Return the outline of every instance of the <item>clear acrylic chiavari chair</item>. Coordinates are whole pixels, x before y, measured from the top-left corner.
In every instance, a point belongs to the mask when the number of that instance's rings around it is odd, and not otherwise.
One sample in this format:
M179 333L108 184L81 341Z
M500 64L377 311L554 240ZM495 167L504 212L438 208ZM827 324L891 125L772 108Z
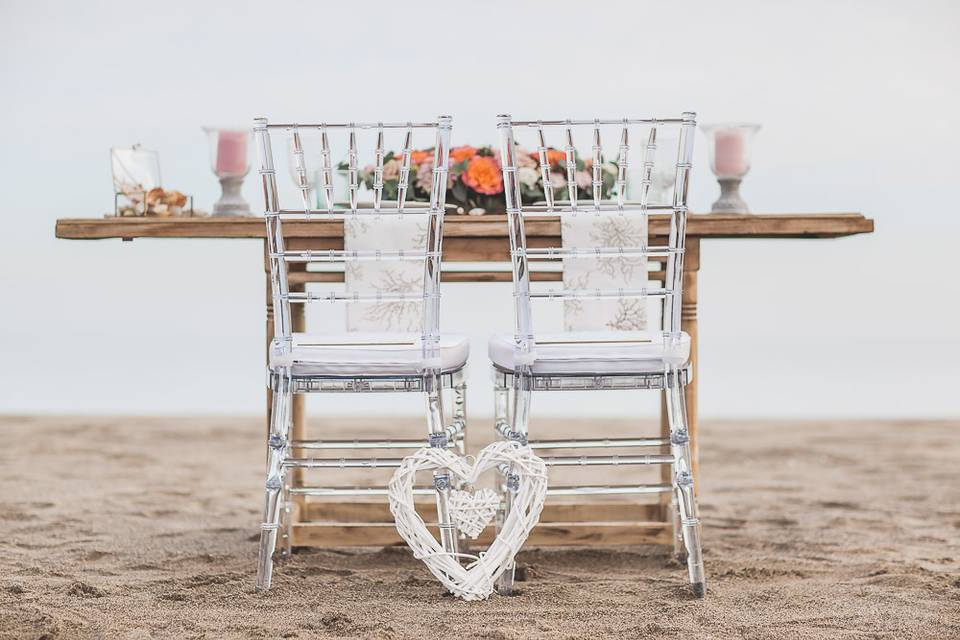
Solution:
M685 405L685 387L691 377L689 336L681 330L681 300L688 190L696 115L684 112L680 118L647 119L516 121L506 114L498 118L513 271L515 323L513 334L493 336L488 343L495 384L495 423L499 436L526 443L537 452L568 449L651 448L669 453L543 457L549 466L669 465L671 481L645 485L550 487L547 495L640 494L671 493L675 552L686 563L693 592L699 598L705 596L705 579ZM599 438L595 435L569 440L529 439L528 426L533 391L654 389L664 392L670 429L670 438ZM563 301L566 308L598 300L659 301L662 318L660 330L604 330L548 333L534 330L532 301ZM568 287L544 289L531 285L530 266L544 260L592 260L616 264L641 259L645 271L647 259L665 264L663 281L655 286L609 289ZM643 233L625 246L624 234L612 233L585 247L528 247L524 226L526 217L535 216L595 216L638 220ZM652 198L656 159L667 152L672 172L672 190ZM666 243L651 245L646 222L650 213L669 214L670 228ZM539 163L543 203L523 203L523 191L531 195L531 168ZM503 508L509 509L512 482L510 469L504 469ZM497 586L500 593L511 593L515 571L507 570ZM593 141L588 154L579 155L574 144L579 134ZM610 158L605 158L601 137L613 137L619 142ZM519 149L517 134L533 137L529 153ZM639 184L627 185L631 166L639 164ZM556 149L547 145L552 133L560 138ZM661 139L670 140L671 150L660 147ZM626 311L639 308L626 303Z
M290 546L290 505L293 497L322 496L386 495L386 488L319 486L289 486L291 469L389 469L399 466L400 458L342 458L304 457L304 452L330 450L417 449L425 445L457 448L462 455L466 417L464 370L469 348L466 337L440 333L440 271L451 118L443 115L433 122L276 124L258 117L253 125L260 159L275 328L269 355L269 385L273 391L264 510L256 585L257 591L269 590L278 535L284 540L284 550ZM428 439L366 440L291 440L291 422L293 394L320 393L416 392L426 394ZM349 333L295 333L290 305L316 303L376 306L390 315L390 305L419 305L419 332ZM323 293L291 289L287 269L291 262L344 270L366 261L422 264L422 276L413 278L417 290L376 287L362 291L356 287ZM338 222L374 226L385 221L413 221L421 225L420 246L412 249L304 249L304 237L324 237L304 232L306 224ZM292 170L299 193L298 207L288 209L281 206L273 150L273 137L290 136ZM430 190L429 203L408 202L414 139L417 135L430 138L424 146L432 147L433 173L423 178ZM458 538L447 508L451 477L440 470L434 474L433 487L416 490L420 493L435 493L442 544L447 552L458 553ZM376 138L372 156L372 203L361 202L360 135ZM395 199L384 196L386 145L393 139L399 152L386 165L391 171L399 171ZM319 177L308 175L306 138L319 139ZM346 142L346 162L335 166L330 141ZM445 422L443 391L452 390L454 401L449 422ZM346 177L344 202L335 202L335 178ZM326 208L315 209L309 192L315 187L320 189ZM289 229L297 230L295 249ZM286 144L276 146L286 156Z

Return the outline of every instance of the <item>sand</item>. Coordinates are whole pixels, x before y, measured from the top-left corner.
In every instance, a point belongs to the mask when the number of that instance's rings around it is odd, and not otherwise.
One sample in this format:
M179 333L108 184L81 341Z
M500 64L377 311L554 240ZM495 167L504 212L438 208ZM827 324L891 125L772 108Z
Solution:
M401 547L301 552L278 568L274 588L266 597L253 593L263 454L261 421L251 418L0 418L0 639L46 638L528 638L960 638L960 422L707 423L702 424L702 510L710 593L703 602L690 597L683 571L661 547L528 550L520 556L530 575L518 596L468 604L443 595L429 573Z

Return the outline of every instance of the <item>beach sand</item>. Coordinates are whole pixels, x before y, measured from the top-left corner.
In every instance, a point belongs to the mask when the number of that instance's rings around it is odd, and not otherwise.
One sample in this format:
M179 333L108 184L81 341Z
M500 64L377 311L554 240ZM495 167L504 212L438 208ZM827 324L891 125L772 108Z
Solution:
M960 638L960 422L704 422L701 426L701 502L709 593L703 602L691 598L684 569L661 547L530 549L521 554L530 579L518 584L521 595L468 604L444 595L434 578L402 547L304 551L277 567L273 590L263 597L253 592L263 481L263 423L255 418L51 418L7 417L0 420L0 638L22 640L64 638L468 638Z

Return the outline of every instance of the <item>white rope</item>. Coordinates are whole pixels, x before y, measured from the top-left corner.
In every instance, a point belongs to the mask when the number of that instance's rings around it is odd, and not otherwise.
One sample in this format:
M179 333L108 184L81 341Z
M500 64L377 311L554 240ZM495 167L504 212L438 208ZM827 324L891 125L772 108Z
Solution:
M494 591L494 582L510 565L539 519L547 492L547 475L545 463L527 447L513 441L500 441L485 447L472 464L469 458L459 457L447 449L425 447L403 459L388 485L389 505L395 519L397 531L410 547L415 557L422 560L433 574L451 593L465 600L479 600L487 598ZM464 567L454 554L446 553L414 508L413 493L416 472L446 469L453 477L472 485L483 472L505 465L519 478L519 485L512 499L512 506L497 536L486 552L478 555L456 554L473 561Z

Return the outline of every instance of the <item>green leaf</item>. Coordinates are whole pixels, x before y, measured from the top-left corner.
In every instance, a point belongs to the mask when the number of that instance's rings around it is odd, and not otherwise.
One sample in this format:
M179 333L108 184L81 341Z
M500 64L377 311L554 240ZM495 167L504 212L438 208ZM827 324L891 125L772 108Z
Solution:
M453 185L450 191L456 200L460 203L466 203L468 199L468 190L461 180L457 180Z

